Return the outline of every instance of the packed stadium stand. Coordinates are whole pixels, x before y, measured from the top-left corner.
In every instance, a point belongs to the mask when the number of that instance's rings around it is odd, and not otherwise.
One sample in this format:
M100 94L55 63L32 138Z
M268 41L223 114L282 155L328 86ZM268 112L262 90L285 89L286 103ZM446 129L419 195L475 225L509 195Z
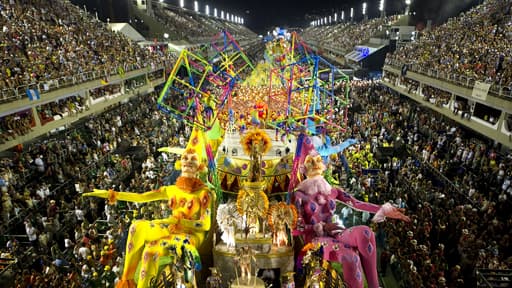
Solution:
M128 229L132 220L147 219L166 212L159 204L110 206L102 199L84 198L80 195L95 188L140 192L153 190L176 181L175 157L157 151L159 147L184 146L191 132L190 127L157 109L157 97L179 53L151 37L157 33L146 33L147 43L136 43L120 32L114 32L95 16L65 0L0 1L0 37L3 49L0 83L0 190L2 202L0 209L0 287L113 287L121 274ZM389 221L373 225L379 247L379 272L384 287L510 287L512 275L511 227L512 189L512 114L511 1L487 0L428 31L417 31L416 39L389 49L383 63L381 80L351 79L351 110L346 132L332 131L332 141L356 138L364 149L345 152L352 169L345 170L339 158L332 161L333 172L350 194L373 203L389 202L406 210L410 223ZM165 5L154 5L151 17L169 32L167 41L180 43L182 49L199 49L219 33L226 30L243 45L251 59L262 58L263 45L255 33L243 25ZM395 15L359 22L307 27L300 36L316 50L344 64L346 55L356 47L368 45L371 38L386 38L386 29L396 24L400 16ZM365 218L353 210L351 223Z

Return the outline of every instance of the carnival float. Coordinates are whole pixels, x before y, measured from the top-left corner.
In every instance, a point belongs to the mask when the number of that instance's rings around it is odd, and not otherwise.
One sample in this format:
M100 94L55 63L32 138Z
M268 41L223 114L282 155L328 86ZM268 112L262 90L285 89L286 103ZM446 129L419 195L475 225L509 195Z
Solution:
M191 127L192 132L186 147L165 147L160 150L181 155L177 168L182 172L175 184L142 193L136 193L108 190L95 190L83 195L106 198L110 204L120 201L144 202L165 201L170 209L169 217L164 219L136 220L130 225L122 277L116 287L267 287L271 285L285 287L317 287L363 287L365 281L370 288L378 288L375 235L369 226L345 227L335 220L339 201L357 210L375 213L374 221L383 221L387 217L409 221L407 217L390 204L378 205L362 201L326 180L325 171L330 155L341 153L357 141L350 139L332 144L328 135L333 132L344 133L346 124L349 100L349 78L335 66L313 52L296 34L276 29L273 39L265 43L264 59L254 66L231 35L225 31L213 37L208 53L198 54L183 49L158 100L158 108Z

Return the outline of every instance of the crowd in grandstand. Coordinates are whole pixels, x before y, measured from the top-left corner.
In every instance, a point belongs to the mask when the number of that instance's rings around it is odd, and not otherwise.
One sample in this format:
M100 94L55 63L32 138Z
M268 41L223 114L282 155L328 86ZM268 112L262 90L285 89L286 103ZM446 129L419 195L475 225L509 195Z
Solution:
M512 223L507 213L511 207L512 185L512 155L498 155L493 145L474 138L455 123L397 97L377 83L353 84L355 98L367 109L364 114L356 116L352 130L357 132L355 136L366 142L373 136L384 146L386 141L397 147L405 145L411 156L405 159L393 158L391 164L382 167L386 176L386 183L378 193L384 199L400 199L394 203L405 203L409 216L413 219L412 223L387 222L379 228L383 230L387 242L383 261L391 261L391 267L402 282L402 287L465 287L475 286L475 268L510 269L511 251L509 247L509 233Z
M159 22L163 23L175 34L170 37L171 40L187 40L193 42L204 41L205 39L208 41L215 35L221 31L227 30L236 38L240 40L250 38L256 36L254 33L243 25L232 22L216 17L202 15L202 14L187 12L177 6L173 7L169 5L155 5L154 10L155 16Z
M55 89L64 85L72 85L96 79L105 79L112 75L121 75L129 71L146 67L162 66L166 58L157 53L152 53L147 49L142 48L120 33L112 33L103 22L99 21L68 1L60 0L58 5L52 1L33 1L29 7L19 1L3 1L0 11L0 24L3 28L0 38L3 47L2 66L0 81L0 100L7 101L14 96L23 97L27 88L37 88L42 93L47 90Z
M122 212L103 206L103 201L81 199L80 194L93 188L114 188L130 191L152 190L161 185L170 183L172 159L156 152L156 148L179 143L179 139L186 139L188 130L173 120L168 120L155 110L157 98L151 97L133 100L97 117L90 118L83 127L78 127L73 132L26 147L11 159L4 158L2 165L2 204L1 211L3 220L2 234L19 233L21 225L25 225L26 238L16 242L30 242L34 255L28 255L31 266L25 267L16 280L18 287L28 287L28 281L35 287L42 287L54 281L83 282L105 281L105 274L113 273L111 284L120 268L117 259L121 255L120 242L118 230L130 224L128 217L135 217L129 210L137 210L139 217L150 217L149 211L139 210L135 207L126 207ZM148 157L143 158L138 154L127 154L125 149L132 146L144 147L138 152ZM21 257L26 250L26 246L9 251L12 257ZM103 231L99 231L101 223L98 219L104 219ZM6 225L18 227L12 231ZM18 263L20 268L27 263Z
M394 205L405 208L413 222L407 223L392 220L376 225L377 237L383 251L380 255L381 274L389 267L402 287L474 287L476 268L504 269L512 267L510 237L512 221L507 213L511 209L512 185L512 155L499 155L495 143L479 139L453 122L393 93L376 81L351 81L353 104L347 131L329 131L333 142L339 142L349 137L358 139L359 144L344 153L351 165L348 171L333 157L333 175L347 175L344 185L357 196L374 203L392 201ZM105 200L81 197L81 193L90 191L94 188L137 192L148 191L174 182L174 156L158 152L156 148L186 144L191 128L156 109L156 91L121 104L102 114L90 117L70 130L31 144L19 145L0 161L1 220L0 233L8 238L0 259L16 259L14 287L112 287L120 275L128 227L133 219L149 219L155 215L168 213L166 208L157 204L138 205L121 203L116 206L107 205ZM16 0L1 4L2 41L6 44L0 89L12 89L32 83L50 83L57 78L70 77L77 83L91 79L78 77L81 73L94 72L104 76L160 63L163 59L131 44L122 35L109 33L103 25L67 2L52 6L50 1L34 1L28 10ZM407 45L388 57L388 62L414 63L441 71L507 85L512 81L510 61L510 1L490 0L440 27L423 34L418 44ZM22 111L0 118L0 142L23 138L34 125L34 115ZM332 45L348 50L370 37L362 32L377 30L383 19L366 22L358 31L340 26L340 34L331 35ZM72 97L38 107L40 122L86 107L79 96ZM243 87L235 91L250 111L249 99L263 97L265 91L255 87ZM446 105L450 98L433 87L422 87L425 99L439 105ZM396 153L386 160L373 159L382 147L392 147ZM93 99L120 91L99 88L91 94ZM371 167L379 170L378 178L366 173ZM465 33L469 24L476 29L473 33ZM356 36L344 38L344 31Z
M470 10L450 19L444 24L429 31L421 32L418 40L410 44L401 46L398 50L388 56L386 60L388 64L398 65L409 64L409 68L413 71L425 71L429 69L433 71L430 75L457 80L470 78L474 80L483 81L509 87L512 83L512 68L510 54L511 49L512 25L511 5L510 1L500 0L490 0ZM470 26L472 31L467 31Z
M398 20L398 15L394 15L383 18L376 18L365 21L361 23L342 23L334 25L308 27L304 33L304 39L311 41L317 41L321 46L333 48L342 52L347 53L353 50L355 46L364 44L373 36L379 33L385 33L385 26L390 25Z

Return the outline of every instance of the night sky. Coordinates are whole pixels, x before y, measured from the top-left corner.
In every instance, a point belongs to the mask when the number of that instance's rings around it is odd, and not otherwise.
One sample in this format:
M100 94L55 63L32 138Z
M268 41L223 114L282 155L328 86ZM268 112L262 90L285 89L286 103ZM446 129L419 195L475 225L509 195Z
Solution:
M246 26L260 34L264 34L277 26L288 28L293 27L307 27L311 21L337 13L339 18L342 10L346 11L344 16L348 17L350 8L354 7L354 20L358 21L362 19L362 0L315 0L311 1L295 0L214 0L204 1L198 0L201 12L204 12L204 6L208 3L212 14L214 7L227 12L244 18ZM411 11L415 13L413 26L416 22L425 23L427 19L432 20L434 25L441 23L451 16L457 15L460 11L465 10L482 1L479 0L453 0L449 1L441 0L412 0ZM87 5L89 11L97 11L100 18L104 21L108 17L113 22L127 22L128 16L128 4L130 0L72 0L72 2L81 6ZM405 0L385 0L386 12L389 15L403 13L405 9ZM374 18L380 15L378 8L379 0L367 0L368 18ZM186 8L193 10L193 0L185 0ZM172 5L179 6L179 0L163 0Z

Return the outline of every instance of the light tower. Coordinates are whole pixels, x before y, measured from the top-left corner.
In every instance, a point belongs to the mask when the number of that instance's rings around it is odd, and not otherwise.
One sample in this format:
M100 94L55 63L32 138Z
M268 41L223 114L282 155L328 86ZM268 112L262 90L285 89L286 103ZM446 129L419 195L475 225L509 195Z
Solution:
M385 18L386 17L385 8L385 0L380 0L379 5L379 10L381 14L381 18Z
M410 6L412 2L412 0L405 0L406 7L405 14L406 15L408 15L410 10Z
M362 11L363 17L365 21L368 20L367 11L367 4L368 3L364 2L362 4Z

